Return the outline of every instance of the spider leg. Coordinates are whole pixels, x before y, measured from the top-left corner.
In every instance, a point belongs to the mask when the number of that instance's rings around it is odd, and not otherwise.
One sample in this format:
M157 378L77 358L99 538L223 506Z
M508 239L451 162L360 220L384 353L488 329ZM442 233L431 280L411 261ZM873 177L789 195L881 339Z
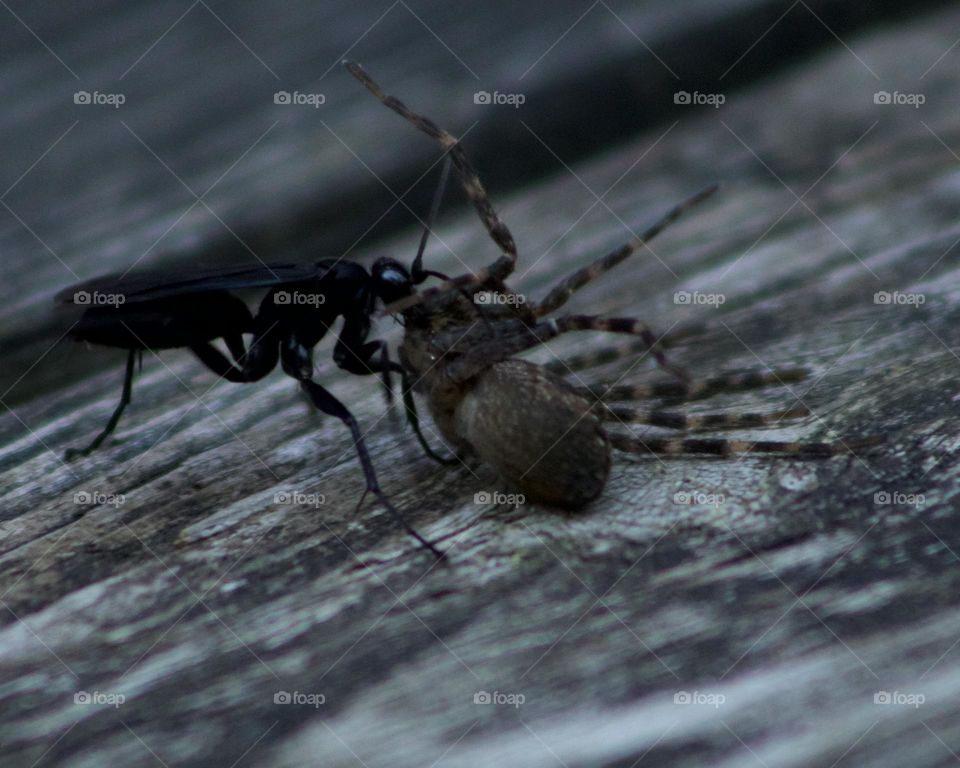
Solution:
M591 369L612 363L624 358L633 357L640 353L646 352L648 348L647 344L641 339L635 339L626 344L614 345L609 345L565 358L551 360L543 364L546 369L559 375Z
M756 441L739 439L707 438L642 438L630 435L608 434L612 446L627 453L676 455L697 454L708 454L726 456L745 453L779 453L797 456L814 457L832 456L853 453L858 449L874 446L883 441L879 438L866 438L841 442Z
M699 381L666 381L647 384L605 384L601 383L575 387L579 393L590 398L604 401L631 400L663 398L679 401L687 401L706 398L716 394L739 392L774 385L784 385L804 380L808 374L806 370L798 368L778 368L765 371L755 371L727 373Z
M571 274L553 287L543 300L530 308L537 317L544 316L564 305L573 294L588 283L611 269L630 256L655 237L688 210L711 196L718 188L718 184L713 184L681 201L641 234L613 251Z
M680 430L740 429L774 425L784 420L804 417L810 414L809 409L803 406L796 406L782 411L764 412L689 414L660 409L639 409L626 406L614 406L601 404L597 409L601 418L611 421L638 423Z
M591 369L612 363L624 358L632 357L647 350L647 345L641 340L630 340L626 343L612 344L597 348L559 360L553 360L543 363L545 367L553 373L562 374ZM703 331L703 328L685 326L665 332L658 341L658 346L666 349L684 342L691 336Z
M630 318L611 318L583 315L568 315L539 322L510 336L479 344L468 350L447 366L447 373L454 381L463 381L470 378L489 365L544 343L564 333L575 331L601 331L639 336L661 367L683 380L688 378L685 372L671 364L661 350L657 348L657 336L641 321Z
M473 275L467 275L452 279L390 305L386 310L390 313L394 313L441 293L471 285L482 284L491 278L502 280L513 272L518 258L515 242L508 228L497 215L477 174L457 139L428 118L413 111L397 98L385 93L360 65L345 60L344 65L375 97L421 131L437 141L448 152L460 178L462 188L478 213L483 224L490 236L502 251L502 255L490 265Z

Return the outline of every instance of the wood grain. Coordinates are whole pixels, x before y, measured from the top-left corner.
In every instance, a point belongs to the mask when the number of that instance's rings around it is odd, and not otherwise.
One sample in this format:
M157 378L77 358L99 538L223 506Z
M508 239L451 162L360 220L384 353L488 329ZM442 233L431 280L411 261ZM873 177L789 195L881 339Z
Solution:
M582 514L477 503L475 494L500 489L483 467L440 468L423 456L399 415L386 411L376 382L346 377L318 349L318 377L349 404L363 426L383 486L421 532L450 549L449 563L437 566L371 501L356 509L363 482L346 430L316 415L282 374L247 388L216 382L185 353L148 355L115 441L97 455L66 465L59 457L101 427L119 395L121 368L76 349L52 353L77 380L19 400L0 422L0 608L0 754L9 765L676 765L943 765L960 751L957 486L960 284L957 273L960 132L955 123L958 12L951 10L845 36L768 78L726 92L722 107L678 108L673 119L570 160L519 111L508 118L555 168L527 185L489 189L521 248L515 287L539 298L560 277L621 243L684 195L719 178L721 193L637 256L576 294L569 311L635 316L680 338L670 357L699 377L736 369L803 365L809 381L693 403L690 412L780 409L803 403L813 414L782 429L737 432L751 438L847 439L880 434L883 447L830 460L617 457L606 493ZM188 196L148 152L141 167L118 163L69 210L26 219L78 273L122 264L169 223ZM426 167L432 148L393 115L353 94L350 108L331 116L357 153L387 177L390 164ZM430 56L388 67L388 51L364 62L387 88L461 133L471 123L473 80L451 77L440 91L417 92ZM303 149L270 137L278 156L260 153L230 186L230 206L264 200L262 232L284 227L292 196L324 187L307 170L286 198L268 198ZM426 254L429 267L454 273L497 257L470 210L450 205ZM6 285L5 318L22 330L38 319L9 297L37 298L63 286L62 267L47 259ZM116 206L135 222L84 219L79 212L108 208L145 166L166 192ZM153 123L129 119L169 143L181 171L212 150L177 139L178 122ZM583 380L649 381L663 377L645 360L575 374ZM355 256L413 253L419 230L399 225ZM609 342L599 335L561 337L532 358L549 362ZM330 140L313 140L334 180L357 174L356 160ZM184 247L219 225L198 211L177 236ZM923 106L875 104L877 91L924 94ZM534 26L517 22L504 46L543 51L524 37ZM3 241L23 253L32 236L6 221ZM677 493L711 494L716 504L677 504ZM720 306L676 299L680 291L724 298ZM200 85L184 96L184 114L208 96ZM264 127L261 114L239 132L252 143ZM51 324L37 339L21 334L22 348L55 340ZM219 174L198 160L197 189ZM378 332L395 343L401 329L381 319ZM289 491L314 496L294 506L276 500ZM474 703L478 692L503 694L502 704ZM80 691L109 697L100 704L76 703ZM219 154L229 160L244 151L239 137ZM99 504L76 503L78 493L102 494ZM280 232L293 251L309 239ZM249 56L229 33L230 56ZM297 703L274 703L279 692L297 693ZM30 176L27 198L47 182ZM419 43L434 39L414 19ZM323 193L334 207L337 185Z

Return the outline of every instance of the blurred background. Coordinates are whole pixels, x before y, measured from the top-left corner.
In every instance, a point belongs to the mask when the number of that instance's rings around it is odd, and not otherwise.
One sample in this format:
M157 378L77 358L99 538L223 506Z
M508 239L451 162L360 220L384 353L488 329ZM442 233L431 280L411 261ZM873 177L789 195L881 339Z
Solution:
M560 0L548 3L340 2L76 2L9 2L2 4L0 112L0 257L4 266L0 297L0 398L10 406L115 361L116 355L98 350L79 357L51 347L73 319L53 308L51 296L67 285L107 272L188 263L221 264L306 260L347 254L415 221L408 210L425 212L435 179L418 182L437 150L382 109L339 66L348 56L446 127L469 135L469 151L495 199L658 124L667 125L717 105L677 103L677 92L730 95L746 83L768 77L871 25L892 25L926 3L739 0L691 3ZM703 179L724 178L724 157L701 158Z

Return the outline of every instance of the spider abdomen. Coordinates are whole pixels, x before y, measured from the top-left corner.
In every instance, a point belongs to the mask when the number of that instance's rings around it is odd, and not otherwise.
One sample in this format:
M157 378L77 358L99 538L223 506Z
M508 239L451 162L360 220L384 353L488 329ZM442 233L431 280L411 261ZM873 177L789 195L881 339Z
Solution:
M452 422L458 437L465 441L479 458L493 468L530 500L566 508L579 508L602 493L610 470L610 445L599 418L591 409L591 404L559 377L529 362L511 359L491 365L477 376L454 410Z

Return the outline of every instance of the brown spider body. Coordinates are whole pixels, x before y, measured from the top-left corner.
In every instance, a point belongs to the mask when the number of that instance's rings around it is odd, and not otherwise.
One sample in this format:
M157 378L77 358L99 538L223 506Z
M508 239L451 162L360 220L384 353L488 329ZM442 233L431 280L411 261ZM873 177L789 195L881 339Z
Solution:
M406 333L400 349L400 360L417 382L416 389L425 396L435 424L449 446L461 457L475 457L494 469L510 486L523 494L527 499L565 508L580 508L603 492L611 464L611 447L601 420L590 401L559 376L526 360L508 359L492 363L466 379L456 376L457 352L443 352L433 344L434 328L457 327L466 338L479 329L485 336L505 323L486 315L486 308L472 326L461 319L459 325L448 313L418 311L417 307L407 311Z

